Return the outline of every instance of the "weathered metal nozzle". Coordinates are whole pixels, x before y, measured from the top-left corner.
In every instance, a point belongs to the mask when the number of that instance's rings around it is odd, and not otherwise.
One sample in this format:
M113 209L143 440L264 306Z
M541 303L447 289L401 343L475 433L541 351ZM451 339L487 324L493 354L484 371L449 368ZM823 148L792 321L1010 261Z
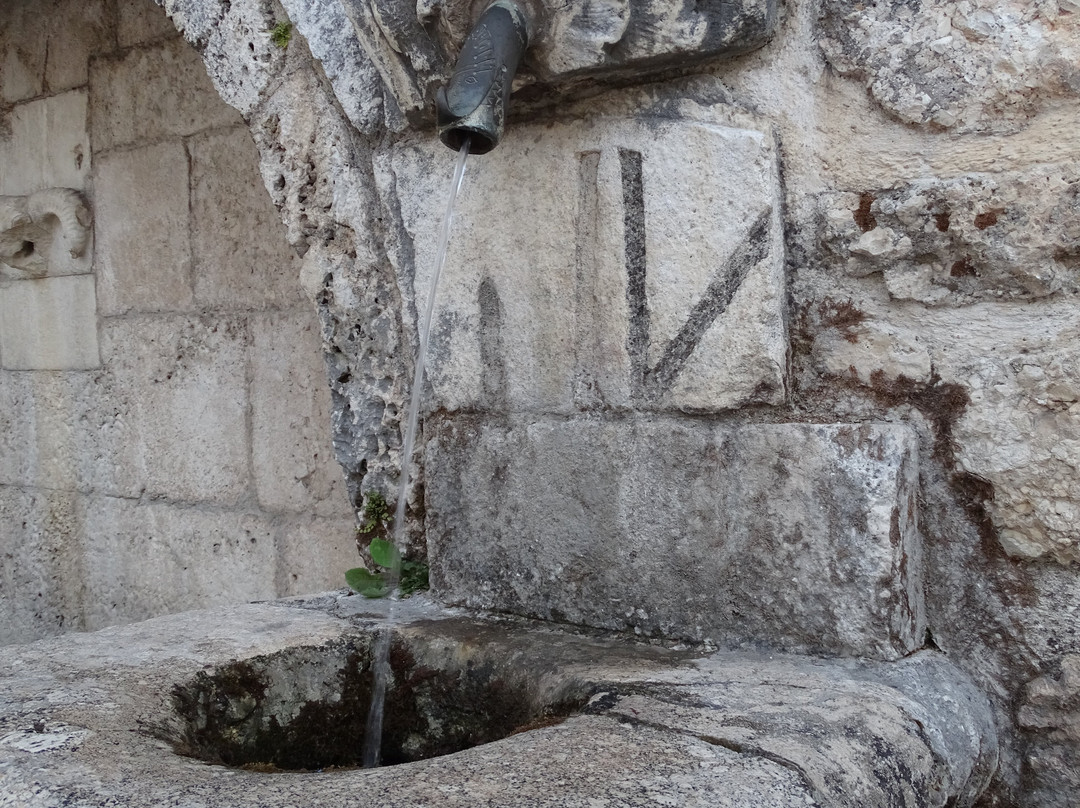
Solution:
M474 154L483 154L492 150L501 138L513 79L528 42L528 19L519 5L511 0L495 0L483 13L465 40L452 77L447 87L439 90L436 97L437 124L441 141L452 149L459 150L466 137L471 139L469 151Z

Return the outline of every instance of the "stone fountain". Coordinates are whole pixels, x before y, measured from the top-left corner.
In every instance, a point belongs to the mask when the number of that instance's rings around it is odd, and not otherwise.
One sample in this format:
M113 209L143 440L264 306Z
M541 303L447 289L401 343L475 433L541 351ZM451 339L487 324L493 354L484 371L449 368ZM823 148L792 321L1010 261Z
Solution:
M742 58L769 41L778 26L776 1L559 3L525 0L531 35L503 145L471 166L433 327L419 467L410 497L406 553L430 564L432 592L403 602L394 616L386 742L389 768L355 771L367 711L373 631L388 624L387 604L339 594L183 615L5 650L0 686L0 805L505 805L972 806L989 785L999 759L994 709L969 676L937 649L930 635L919 506L923 435L903 421L797 419L791 410L789 272L780 136L768 118L702 69ZM164 0L169 17L201 53L221 96L243 113L261 150L263 177L304 260L302 282L320 309L333 402L333 439L357 509L375 493L388 495L402 468L400 418L451 155L434 137L431 111L454 54L483 7L470 1L282 0L279 13L257 0ZM285 22L296 34L282 48L266 35Z

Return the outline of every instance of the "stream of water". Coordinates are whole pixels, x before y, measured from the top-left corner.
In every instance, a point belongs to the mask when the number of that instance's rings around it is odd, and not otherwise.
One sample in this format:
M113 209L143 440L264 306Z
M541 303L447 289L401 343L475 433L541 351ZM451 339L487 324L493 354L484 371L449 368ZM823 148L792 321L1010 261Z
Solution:
M395 547L403 548L406 502L412 454L415 442L429 334L438 284L445 262L455 205L462 185L471 139L466 138L460 149L451 187L439 232L433 270L423 317L419 317L419 341L413 376L407 422L401 457L401 470L396 509L393 524ZM391 601L387 626L378 634L373 654L374 685L365 734L362 758L364 769L379 766L386 687L390 676L389 653L395 605ZM397 599L396 591L400 578L400 562L386 573L385 580L392 599Z

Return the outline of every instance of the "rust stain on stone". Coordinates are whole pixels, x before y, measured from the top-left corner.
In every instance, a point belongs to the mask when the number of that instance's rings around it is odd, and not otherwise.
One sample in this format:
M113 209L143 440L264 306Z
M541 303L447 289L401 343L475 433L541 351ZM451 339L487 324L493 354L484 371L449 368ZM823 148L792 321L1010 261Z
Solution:
M1004 212L1004 208L997 208L975 215L974 224L979 230L983 230L997 223L1000 214Z
M853 213L854 220L863 232L865 232L875 229L877 225L876 219L871 212L871 207L874 200L874 195L869 192L863 192L860 197L860 202L859 206Z

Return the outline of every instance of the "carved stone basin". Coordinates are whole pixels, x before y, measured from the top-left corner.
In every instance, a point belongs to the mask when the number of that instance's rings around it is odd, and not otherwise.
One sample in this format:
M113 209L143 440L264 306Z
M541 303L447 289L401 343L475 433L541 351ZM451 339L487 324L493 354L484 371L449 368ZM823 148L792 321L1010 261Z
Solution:
M400 604L395 620L386 732L387 761L404 765L369 770L346 768L357 761L368 699L372 638L386 623L386 603L335 594L304 600L173 615L134 625L0 649L0 805L250 806L321 805L639 805L764 806L971 805L997 765L997 740L989 705L973 685L940 654L924 651L893 663L668 648L519 621L498 621L442 610L417 597Z

